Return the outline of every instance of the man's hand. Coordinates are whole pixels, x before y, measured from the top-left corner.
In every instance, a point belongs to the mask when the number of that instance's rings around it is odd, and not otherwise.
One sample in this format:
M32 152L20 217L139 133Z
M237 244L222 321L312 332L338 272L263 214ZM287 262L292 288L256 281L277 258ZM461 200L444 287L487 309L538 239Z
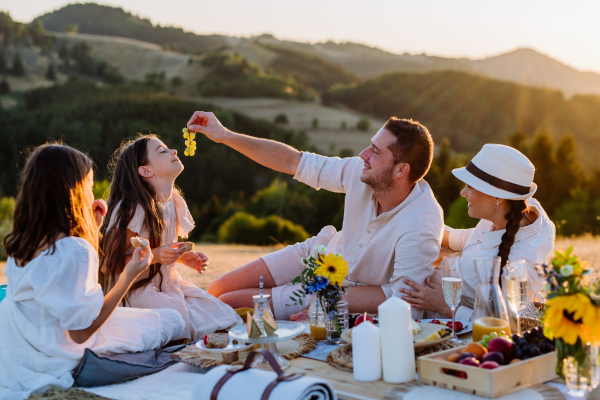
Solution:
M106 215L108 208L106 201L102 199L99 199L94 201L92 207L96 219L97 227L101 227L105 215Z
M209 263L208 261L208 257L205 253L197 252L190 251L192 252L187 252L183 254L179 260L179 262L195 270L199 273L203 273L207 268Z
M203 134L213 141L218 143L222 142L227 132L227 130L215 116L212 112L196 111L187 123L188 130L195 132L199 132Z
M425 281L426 285L424 286L406 278L403 282L416 290L404 289L399 290L404 294L401 298L409 303L413 307L419 309L441 313L451 318L452 313L450 308L444 299L442 287L427 278Z

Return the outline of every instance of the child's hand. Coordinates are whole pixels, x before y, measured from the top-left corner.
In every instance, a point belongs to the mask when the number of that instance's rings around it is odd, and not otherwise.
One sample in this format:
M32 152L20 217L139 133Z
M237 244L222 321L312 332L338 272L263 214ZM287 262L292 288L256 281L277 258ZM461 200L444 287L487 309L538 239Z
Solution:
M180 262L189 267L195 270L199 273L203 273L207 268L209 263L208 260L208 256L203 253L199 252L195 252L187 252L182 255L180 259Z
M132 256L132 258L125 267L125 271L130 277L134 279L136 278L151 265L153 258L152 251L148 250L142 250L141 247L136 247Z
M96 218L96 222L98 227L102 225L105 214L106 215L108 208L106 201L102 199L98 199L93 202L92 209L94 210L94 214Z
M154 263L159 263L165 265L169 265L174 263L180 258L184 251L177 248L180 242L176 242L168 245L164 245L154 249L152 251L154 258Z

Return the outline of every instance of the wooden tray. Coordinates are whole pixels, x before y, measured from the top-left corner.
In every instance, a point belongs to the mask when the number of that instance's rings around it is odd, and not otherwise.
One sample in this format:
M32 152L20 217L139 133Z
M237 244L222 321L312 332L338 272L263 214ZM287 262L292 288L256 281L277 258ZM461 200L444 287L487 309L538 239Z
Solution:
M425 338L444 327L444 325L427 323L418 323L421 327L422 331L417 334L413 334L413 340L420 340ZM429 347L448 341L452 337L452 333L444 338L420 343L414 343L415 350L418 350ZM352 339L349 334L351 332L351 328L342 332L341 339L345 342L350 344L352 343Z
M427 384L490 398L496 398L528 388L558 378L555 372L556 364L556 352L552 352L516 363L504 366L491 370L433 359L437 357L447 358L452 354L460 352L463 347L453 349L420 357L417 359L418 365L419 381ZM444 373L442 369L448 369L465 372L468 376L464 379Z

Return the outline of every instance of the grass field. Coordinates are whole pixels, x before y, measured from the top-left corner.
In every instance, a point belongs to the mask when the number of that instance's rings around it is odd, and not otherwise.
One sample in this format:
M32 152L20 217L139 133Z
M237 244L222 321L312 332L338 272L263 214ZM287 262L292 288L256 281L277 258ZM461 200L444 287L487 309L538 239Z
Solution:
M257 258L268 253L275 251L281 247L274 246L268 247L237 245L203 244L198 244L196 249L205 253L209 256L210 260L209 268L202 274L198 274L197 272L179 264L177 268L184 279L204 289L208 288L209 284L217 277ZM592 277L594 281L600 278L600 237L584 236L575 238L561 238L557 239L555 249L562 249L566 248L570 245L574 245L574 252L589 262L594 270ZM6 263L2 262L0 265L0 283L6 283L6 277L3 272Z

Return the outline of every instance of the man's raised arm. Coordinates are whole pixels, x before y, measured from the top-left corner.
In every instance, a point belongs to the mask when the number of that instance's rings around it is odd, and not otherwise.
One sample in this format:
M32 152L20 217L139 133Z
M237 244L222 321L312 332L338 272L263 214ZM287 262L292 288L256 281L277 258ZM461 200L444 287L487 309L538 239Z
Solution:
M260 164L276 171L285 173L295 175L302 156L301 152L286 144L266 139L258 138L232 132L222 125L212 112L208 112L196 111L186 125L190 131L196 132L200 132L213 141L218 143L222 143L234 149Z

